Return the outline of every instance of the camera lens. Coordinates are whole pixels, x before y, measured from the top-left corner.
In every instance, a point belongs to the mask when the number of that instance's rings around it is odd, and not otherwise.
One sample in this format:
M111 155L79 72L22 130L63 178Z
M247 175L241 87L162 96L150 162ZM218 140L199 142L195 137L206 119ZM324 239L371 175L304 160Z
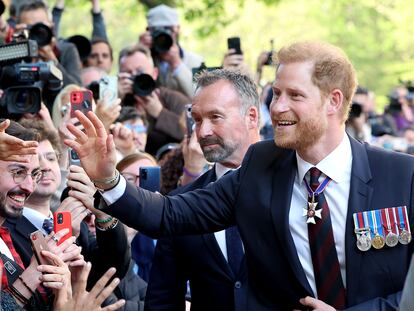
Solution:
M17 113L35 113L39 110L36 109L37 103L35 96L32 96L30 90L20 89L19 91L15 93L14 102L14 106L15 108Z
M156 29L151 33L153 41L152 45L155 52L160 53L164 53L168 51L171 47L173 44L173 39L168 29Z
M136 75L133 79L133 92L135 95L142 96L146 96L152 93L155 88L155 82L153 78L150 75L146 74L138 74L140 75Z
M29 39L35 40L38 44L40 47L48 45L51 41L53 36L52 30L46 25L42 23L36 23L30 28L29 35Z
M58 224L62 224L63 222L63 215L59 213L58 216L58 222L57 220Z

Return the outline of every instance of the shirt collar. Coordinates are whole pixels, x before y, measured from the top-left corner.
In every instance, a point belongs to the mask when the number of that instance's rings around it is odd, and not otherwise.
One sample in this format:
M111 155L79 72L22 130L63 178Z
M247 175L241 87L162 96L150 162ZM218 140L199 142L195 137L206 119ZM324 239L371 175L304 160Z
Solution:
M220 178L229 171L233 170L235 169L229 168L219 163L215 163L215 167L216 179L218 180Z
M345 134L340 144L327 156L315 166L325 175L330 177L333 181L337 183L350 180L351 171L352 167L352 151L350 142L349 138L347 134ZM298 168L298 176L300 183L302 183L305 175L314 165L309 163L304 160L296 153L297 162Z
M38 229L42 229L43 223L46 218L43 214L31 208L25 207L23 209L23 215ZM52 218L52 215L50 211L49 213L49 217Z

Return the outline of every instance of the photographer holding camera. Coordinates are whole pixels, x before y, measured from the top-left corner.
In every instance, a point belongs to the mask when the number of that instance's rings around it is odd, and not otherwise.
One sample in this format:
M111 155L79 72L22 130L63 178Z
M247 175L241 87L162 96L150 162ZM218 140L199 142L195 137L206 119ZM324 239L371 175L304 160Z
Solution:
M50 20L48 9L46 5L43 1L34 1L21 5L18 11L18 24L15 29L18 30L29 29L29 38L37 41L39 48L39 55L41 60L46 62L51 61L62 71L63 77L63 82L64 86L72 83L80 85L81 84L80 73L80 62L79 55L74 45L66 41L56 39L53 33L53 24Z
M136 108L139 113L146 115L148 122L148 142L145 150L153 156L161 146L171 142L180 142L183 138L183 132L179 125L179 121L180 117L184 111L185 105L189 103L190 99L179 92L163 87L156 87L155 81L158 76L158 69L154 67L150 52L146 46L138 45L125 48L120 52L119 63L120 72L118 76L118 88L119 96L123 101L123 106L132 106Z
M149 10L147 16L147 24L148 22L147 32L140 35L139 42L150 48L156 65L160 73L158 80L161 85L181 92L189 97L193 97L192 76L191 68L198 68L201 64L203 60L201 56L183 49L179 44L179 35L180 29L178 11L165 5L159 5Z

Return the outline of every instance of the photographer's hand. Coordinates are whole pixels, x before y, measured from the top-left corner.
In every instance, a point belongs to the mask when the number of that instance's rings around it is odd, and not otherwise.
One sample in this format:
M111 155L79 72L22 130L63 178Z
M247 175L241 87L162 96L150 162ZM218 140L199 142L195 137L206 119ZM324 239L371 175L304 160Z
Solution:
M110 126L112 125L115 120L119 117L121 109L121 99L117 99L115 102L111 103L107 103L106 100L108 99L100 99L102 100L97 100L95 113L102 122L103 123L106 130L109 131Z
M152 47L152 37L149 31L145 31L139 35L139 43L149 48L150 50Z
M136 101L138 105L143 107L147 113L149 115L156 119L157 118L158 118L163 108L163 106L160 100L158 95L159 91L160 90L156 89L150 95L142 97L138 96L135 96Z
M51 43L45 46L41 47L38 48L38 53L40 57L43 61L53 61L56 66L58 64L58 60L54 52L54 49L55 39L53 38Z
M135 152L136 152L136 147L134 143L132 131L127 128L120 123L116 123L111 126L111 130L115 144L117 150L124 156L126 156Z
M160 59L167 62L170 66L172 71L179 67L181 65L182 61L180 56L179 49L178 45L175 42L168 51L169 52L161 53L160 55Z
M249 69L247 65L244 61L244 56L241 54L235 54L234 55L235 51L234 49L229 49L225 55L223 59L223 68L225 69L239 71L244 74L248 74L249 76L250 72Z
M132 82L131 78L131 74L126 72L120 72L118 75L118 94L121 99L123 99L127 93L132 93L133 80Z

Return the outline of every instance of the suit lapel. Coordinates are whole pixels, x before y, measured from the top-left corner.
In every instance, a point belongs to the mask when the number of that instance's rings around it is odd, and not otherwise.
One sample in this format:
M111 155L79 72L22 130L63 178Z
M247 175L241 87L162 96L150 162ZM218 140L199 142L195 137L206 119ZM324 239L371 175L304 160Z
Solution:
M313 294L299 259L289 227L289 214L293 188L294 183L297 171L297 166L295 152L291 151L292 152L281 152L280 157L274 169L271 205L271 209L272 217L278 240L286 251L287 260L291 266L291 268L298 280L308 294L312 296Z
M372 178L366 150L363 144L360 143L350 137L353 159L350 186L350 191L346 224L345 241L346 269L347 297L357 297L361 281L359 278L361 266L362 252L356 249L356 237L354 232L353 215L355 213L367 210L371 205L373 190L369 183Z

